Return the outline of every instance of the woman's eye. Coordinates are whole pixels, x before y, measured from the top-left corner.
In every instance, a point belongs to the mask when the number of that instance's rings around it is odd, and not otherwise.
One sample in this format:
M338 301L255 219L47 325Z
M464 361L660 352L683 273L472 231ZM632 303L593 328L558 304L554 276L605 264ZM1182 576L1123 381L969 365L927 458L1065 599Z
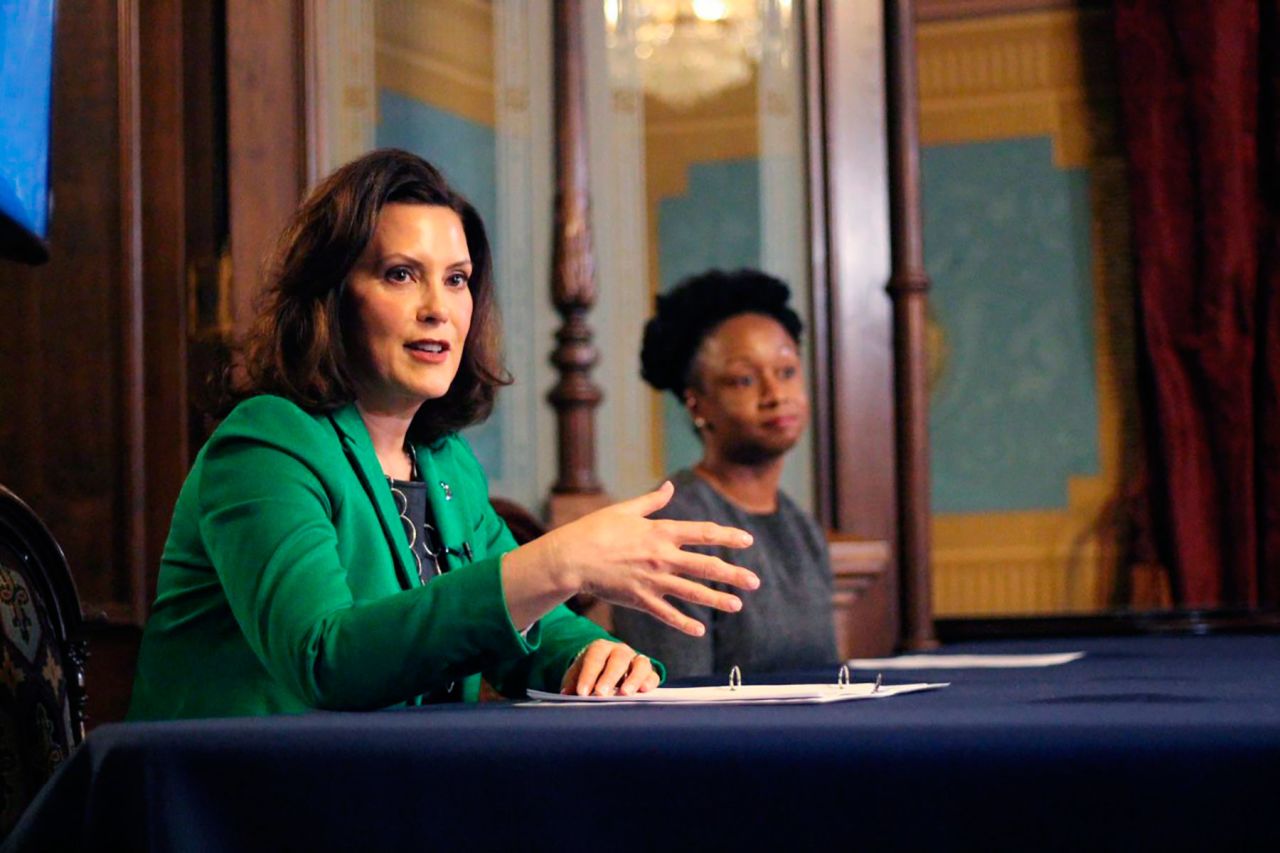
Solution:
M413 280L413 272L407 267L400 266L389 269L386 274L386 278L390 281L397 283L405 283Z
M469 285L469 279L466 274L459 272L450 275L447 280L447 283L455 287L465 287Z
M798 373L798 369L794 366L788 366L780 369L779 374L782 379L793 379Z
M728 383L731 387L742 388L749 387L752 383L752 378L748 376L737 376L728 378Z

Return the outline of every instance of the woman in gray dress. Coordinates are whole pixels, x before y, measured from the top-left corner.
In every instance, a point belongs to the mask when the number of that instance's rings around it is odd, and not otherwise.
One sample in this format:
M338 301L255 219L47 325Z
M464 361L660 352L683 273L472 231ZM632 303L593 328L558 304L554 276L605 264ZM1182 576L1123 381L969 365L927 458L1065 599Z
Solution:
M800 345L802 322L788 304L789 288L777 279L755 270L711 271L686 279L657 300L657 313L646 326L641 357L643 378L656 389L671 391L687 410L704 449L699 462L670 476L677 489L671 502L653 517L711 520L750 531L755 544L732 555L735 562L761 577L760 589L744 596L741 612L724 613L676 601L677 607L709 627L705 638L686 636L641 613L615 609L614 626L618 637L664 661L671 677L726 674L737 664L745 674L829 666L837 660L831 604L832 579L826 541L816 522L779 489L784 460L808 424L809 410ZM724 557L719 548L709 548L704 552Z

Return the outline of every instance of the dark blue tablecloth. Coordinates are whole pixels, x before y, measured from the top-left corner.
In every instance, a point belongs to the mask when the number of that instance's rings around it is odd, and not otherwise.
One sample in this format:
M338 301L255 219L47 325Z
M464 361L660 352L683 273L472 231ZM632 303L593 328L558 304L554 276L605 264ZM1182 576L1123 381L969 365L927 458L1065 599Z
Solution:
M823 706L534 708L509 705L453 706L362 714L324 713L278 718L110 725L97 729L51 781L10 840L14 849L373 850L433 848L776 849L1280 849L1280 636L1124 638L966 644L946 652L1033 652L1085 650L1086 659L1050 669L886 672L885 683L947 679L953 686L937 692ZM832 672L796 674L791 680L834 680Z

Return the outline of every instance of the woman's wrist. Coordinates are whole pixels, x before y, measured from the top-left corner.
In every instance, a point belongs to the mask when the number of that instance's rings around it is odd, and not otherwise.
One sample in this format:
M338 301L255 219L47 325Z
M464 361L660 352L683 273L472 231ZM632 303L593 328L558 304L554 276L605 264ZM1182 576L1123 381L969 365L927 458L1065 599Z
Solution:
M552 555L544 553L543 543L534 541L505 554L502 559L501 568L503 589L509 613L516 624L530 624L577 593L578 589L573 573L558 566Z

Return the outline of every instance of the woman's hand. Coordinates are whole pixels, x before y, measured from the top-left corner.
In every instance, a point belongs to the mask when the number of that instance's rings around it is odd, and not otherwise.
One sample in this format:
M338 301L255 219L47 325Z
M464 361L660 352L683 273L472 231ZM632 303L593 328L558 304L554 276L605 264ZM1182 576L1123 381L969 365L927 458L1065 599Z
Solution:
M648 657L637 653L630 647L622 643L601 639L593 642L580 653L568 670L562 680L561 692L565 694L609 696L617 694L626 695L649 691L658 686L660 679Z
M631 500L611 505L560 527L507 554L503 560L503 586L512 620L520 626L528 625L571 596L583 592L617 605L638 609L687 634L700 637L705 631L703 624L681 612L665 599L669 596L731 613L742 609L738 596L707 587L706 582L719 582L750 591L760 586L757 575L713 556L682 550L687 545L745 548L753 542L748 532L708 522L653 520L646 517L666 505L675 490L667 481L659 489Z

